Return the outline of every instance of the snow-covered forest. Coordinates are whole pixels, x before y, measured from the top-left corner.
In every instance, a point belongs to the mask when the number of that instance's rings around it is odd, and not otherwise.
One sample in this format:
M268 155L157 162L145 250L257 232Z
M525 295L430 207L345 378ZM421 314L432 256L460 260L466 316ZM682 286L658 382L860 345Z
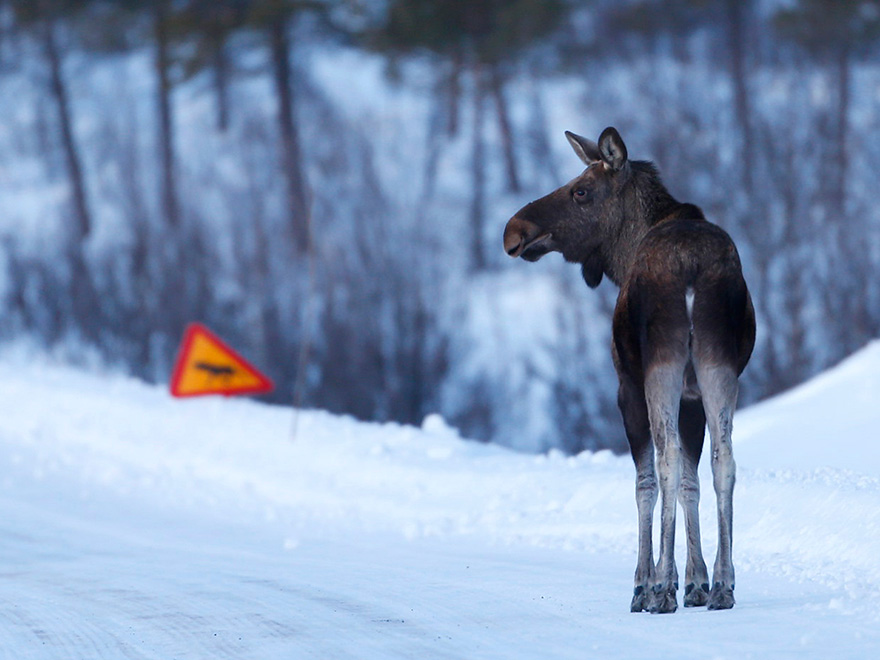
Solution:
M98 361L158 383L167 379L185 324L203 321L267 372L279 386L274 400L377 420L416 422L437 411L467 436L531 451L624 448L608 346L615 287L586 290L577 268L549 258L534 266L511 261L500 248L503 224L518 207L575 176L581 167L562 136L566 129L594 138L608 124L618 127L634 158L653 159L676 198L698 204L737 241L758 314L758 345L743 379L741 401L752 402L788 388L843 358L880 333L880 207L874 203L880 155L880 3L876 0L510 0L0 0L0 340L81 363Z

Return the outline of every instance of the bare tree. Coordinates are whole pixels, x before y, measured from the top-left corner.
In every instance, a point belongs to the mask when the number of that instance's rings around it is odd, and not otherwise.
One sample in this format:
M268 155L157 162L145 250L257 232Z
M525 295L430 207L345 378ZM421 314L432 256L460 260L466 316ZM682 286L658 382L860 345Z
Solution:
M172 87L170 75L171 57L170 51L171 41L169 32L170 0L152 0L153 37L155 52L154 64L157 85L156 98L159 133L158 138L161 168L161 196L163 219L169 228L176 231L180 226L180 210L176 183L177 179L174 140L174 125L171 104L171 93Z
M513 131L505 89L508 66L543 37L553 34L563 21L568 8L559 0L517 0L513 2L486 0L463 2L456 0L396 0L390 3L384 25L367 41L372 47L394 57L429 53L438 63L438 102L448 103L449 133L453 135L458 125L461 75L466 71L472 79L473 126L471 152L472 193L469 218L471 237L471 269L482 270L488 265L483 246L487 176L485 136L487 101L493 101L505 170L505 188L515 192L521 189L521 178L514 146ZM428 173L433 170L429 160Z
M71 198L72 223L67 224L67 234L64 244L63 255L70 270L70 301L73 317L80 330L90 339L96 339L100 327L98 299L85 254L85 244L92 230L93 222L88 200L80 150L74 130L70 94L64 72L64 61L62 49L59 43L59 21L87 8L88 3L76 3L65 0L41 0L34 2L15 0L11 5L18 19L25 26L33 27L47 64L49 76L49 91L57 117L57 124Z

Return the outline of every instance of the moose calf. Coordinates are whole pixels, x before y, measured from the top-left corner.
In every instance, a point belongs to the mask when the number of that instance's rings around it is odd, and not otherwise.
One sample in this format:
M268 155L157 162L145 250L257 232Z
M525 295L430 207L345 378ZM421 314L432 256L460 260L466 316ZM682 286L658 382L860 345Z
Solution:
M687 552L684 605L724 609L734 607L734 568L732 562L732 494L736 475L731 443L732 420L738 394L738 378L749 360L755 341L754 311L735 246L726 231L707 221L697 205L679 203L669 194L652 162L629 160L626 147L616 129L608 127L595 142L566 131L569 142L587 168L579 177L519 210L506 224L503 247L510 256L536 261L550 251L559 251L567 261L580 263L585 283L594 289L606 274L620 289L613 317L613 360L619 379L618 401L637 474L636 492L639 526L639 548L631 610L663 613L677 610L678 575L673 552L677 501L681 503L686 518ZM711 590L700 541L698 467L707 421L711 440L714 486L717 497L719 539ZM653 564L652 523L658 487L662 496L659 561Z

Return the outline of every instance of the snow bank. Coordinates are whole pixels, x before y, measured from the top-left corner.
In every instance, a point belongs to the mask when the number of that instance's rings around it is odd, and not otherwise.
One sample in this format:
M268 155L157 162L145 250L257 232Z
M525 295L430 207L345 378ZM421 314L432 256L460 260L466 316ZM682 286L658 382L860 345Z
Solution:
M566 457L556 451L534 457L464 440L438 416L429 416L421 429L393 424L369 424L323 413L228 399L173 400L164 389L119 376L93 375L45 364L7 364L7 377L0 386L3 488L8 493L26 489L49 497L73 484L80 500L69 505L89 508L108 496L229 521L262 521L280 531L293 547L303 538L343 530L396 535L406 539L471 535L498 543L634 554L636 542L633 472L629 459L602 452ZM830 372L784 396L740 413L735 432L738 466L736 554L741 564L835 584L860 596L880 588L880 569L875 560L880 548L880 462L871 446L878 410L858 402L879 388L880 344L875 344ZM707 555L714 553L714 503L708 466L703 462L703 522Z
M329 414L231 399L172 400L166 390L114 374L80 371L42 359L0 357L5 376L0 386L0 513L6 595L0 590L0 646L13 657L53 658L278 657L578 657L588 647L600 657L682 657L683 649L705 657L863 657L876 643L880 593L880 478L868 448L876 422L871 406L849 405L854 392L874 392L880 350L876 344L805 387L741 413L736 430L739 458L735 532L739 606L720 618L702 610L658 619L626 613L636 542L633 470L629 459L604 452L568 457L556 451L535 457L465 440L438 415L427 416L421 428L363 423ZM715 548L714 497L705 485L702 516L704 547L710 565ZM828 441L817 420L829 429L845 411L849 443ZM839 462L840 449L863 450L858 472ZM793 446L813 461L802 469L788 466ZM683 533L676 551L683 569Z
M876 442L880 409L880 341L874 341L865 348L826 372L784 394L756 405L742 412L737 419L734 437L738 462L756 467L793 469L810 471L819 468L835 468L880 477L880 448Z

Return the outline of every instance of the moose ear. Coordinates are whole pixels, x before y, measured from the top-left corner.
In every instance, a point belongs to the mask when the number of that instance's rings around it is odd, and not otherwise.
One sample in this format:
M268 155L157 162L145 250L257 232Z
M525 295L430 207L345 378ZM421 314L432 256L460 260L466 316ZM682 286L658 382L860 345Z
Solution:
M581 273L586 284L593 289L599 286L602 279L604 271L604 264L598 251L594 251L582 264Z
M601 159L598 145L594 142L569 131L565 131L566 136L573 149L580 159L588 166Z
M611 170L617 171L623 168L627 161L627 150L625 145L617 130L613 127L608 127L601 134L598 147L601 158Z

